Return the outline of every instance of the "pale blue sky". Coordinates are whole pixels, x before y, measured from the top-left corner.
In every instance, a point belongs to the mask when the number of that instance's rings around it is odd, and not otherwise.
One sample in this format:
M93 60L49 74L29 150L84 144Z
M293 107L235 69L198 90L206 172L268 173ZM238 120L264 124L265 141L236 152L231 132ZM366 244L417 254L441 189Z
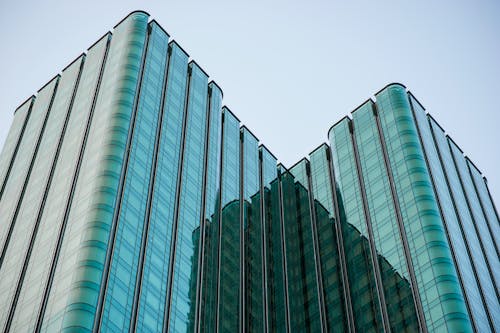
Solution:
M29 1L18 0L0 2L0 38L2 45L0 56L0 147L5 140L14 109L133 9L147 10L218 83L224 91L224 101L235 113L285 165L291 165L327 139L327 132L330 126L389 82L398 81L406 85L486 175L496 203L500 203L500 128L500 109L497 96L500 92L500 1L477 0L473 1L324 1L320 0L300 1L94 1Z

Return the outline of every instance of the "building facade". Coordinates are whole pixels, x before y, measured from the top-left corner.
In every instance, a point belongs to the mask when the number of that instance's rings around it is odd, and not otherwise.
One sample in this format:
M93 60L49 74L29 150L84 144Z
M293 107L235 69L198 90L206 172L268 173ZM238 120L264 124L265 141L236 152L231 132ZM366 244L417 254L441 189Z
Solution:
M277 163L277 159L222 102L222 90L189 56L146 12L137 11L130 14L18 108L0 157L0 329L7 332L105 331L114 332L305 332L500 332L500 306L499 219L484 176L406 88L400 84L390 84L328 130L328 140L290 168Z

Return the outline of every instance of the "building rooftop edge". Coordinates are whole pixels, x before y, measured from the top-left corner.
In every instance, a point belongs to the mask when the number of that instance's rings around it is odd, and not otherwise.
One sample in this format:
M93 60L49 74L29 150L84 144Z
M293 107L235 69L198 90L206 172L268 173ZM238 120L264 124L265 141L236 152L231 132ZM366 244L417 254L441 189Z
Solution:
M246 130L258 143L260 142L259 138L244 124L243 123L240 127L240 131Z
M153 18L148 24L156 24L169 38L171 37L169 33L162 27L160 23Z
M207 77L207 79L210 77L208 73L193 59L191 59L188 64L190 65L194 65L202 71Z
M399 82L392 82L388 84L374 94L376 96L386 89L392 86L399 86L405 89L406 91L407 87L405 85Z
M431 115L433 114L427 113L427 117L433 121L439 128L442 132L446 134L446 131L445 130L435 118L435 117Z
M308 154L310 156L315 153L320 149L325 146L328 148L331 147L325 142L324 142L320 144L315 148Z
M277 162L278 160L278 159L264 144L260 143L259 145L259 149L260 149L267 151Z
M351 115L355 113L355 112L359 110L367 104L369 104L373 107L376 103L375 102L372 98L369 98L360 104L350 112Z
M351 120L348 115L346 115L344 116L332 125L330 127L327 133L328 138L329 140L330 134L330 133L334 128L335 127L347 119L347 121L351 121Z
M41 92L40 91L47 87L49 84L55 80L59 79L61 75L59 73L57 74L53 77L40 88L37 90L37 94Z
M466 161L476 169L481 176L483 176L483 174L477 165L467 156L465 156Z
M170 40L172 41L169 41L168 45L173 44L175 44L189 59L189 53L187 53L185 49L174 39Z
M227 113L228 111L240 124L241 122L241 121L231 110L227 105L224 105L222 108L224 111L225 109Z
M32 103L36 97L35 95L32 95L25 100L14 110L14 114L22 107L27 103L29 102Z
M456 142L454 139L447 134L445 135L449 142L456 146L456 148L463 154L461 155L465 155L465 153L462 149Z
M213 79L209 81L208 85L212 85L210 84L215 85L220 91L223 99L223 94L224 96L222 88L221 88Z
M420 106L425 112L426 110L426 109L423 105L415 96L412 92L408 90L407 92L410 97L411 95L411 99L412 97Z
M88 51L94 47L96 45L102 40L105 38L110 38L108 37L112 36L112 32L110 31L107 32L98 39L91 45L87 48L87 52Z
M74 64L80 59L86 55L85 52L83 52L78 56L65 67L63 68L61 72L63 72L67 70L68 68Z
M307 163L310 161L306 158L308 157L302 157L301 159L296 162L289 168L288 169L287 171L291 171L292 169L296 167L301 163L303 162Z
M134 10L128 14L123 18L116 24L113 26L113 30L114 29L119 25L125 21L126 19L135 14L144 14L148 17L150 17L150 14L147 12L143 10Z

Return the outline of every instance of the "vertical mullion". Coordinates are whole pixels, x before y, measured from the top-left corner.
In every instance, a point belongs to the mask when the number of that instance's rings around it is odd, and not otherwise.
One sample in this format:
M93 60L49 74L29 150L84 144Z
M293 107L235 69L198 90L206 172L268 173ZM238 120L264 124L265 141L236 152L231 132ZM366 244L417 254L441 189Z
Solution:
M246 311L245 270L245 227L244 200L245 202L244 193L245 180L244 173L244 138L243 131L240 129L239 142L240 149L239 150L239 175L240 179L239 196L239 214L240 254L239 265L240 263L240 286L239 309L240 313L239 320L239 332L244 332L246 327L245 323Z
M284 285L285 297L285 303L286 325L286 332L289 333L291 332L290 323L290 307L289 296L288 269L287 257L286 244L286 235L284 223L284 210L283 187L282 180L283 176L282 171L280 165L278 167L278 190L280 221L281 244L283 260L283 271L285 286Z
M266 252L267 244L267 235L265 202L265 198L264 181L265 183L263 168L263 150L262 145L259 150L259 159L258 157L259 165L259 185L260 199L259 206L260 212L261 234L261 243L262 265L262 291L263 303L262 301L263 309L263 329L264 333L267 333L269 330L268 311L268 300L267 277L267 250Z
M223 112L221 116L221 155L219 166L220 175L219 182L219 193L218 198L219 202L218 213L217 220L218 218L217 231L217 265L215 275L217 280L215 293L216 297L215 302L215 332L219 332L220 311L219 311L221 275L220 272L221 263L222 237L222 188L224 173L224 158L226 158L224 149L225 133L225 112Z

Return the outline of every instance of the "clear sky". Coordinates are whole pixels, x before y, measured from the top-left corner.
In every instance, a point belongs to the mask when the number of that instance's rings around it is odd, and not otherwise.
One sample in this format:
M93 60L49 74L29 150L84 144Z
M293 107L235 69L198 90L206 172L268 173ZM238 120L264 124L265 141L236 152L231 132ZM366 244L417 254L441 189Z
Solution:
M285 165L289 166L326 140L329 127L388 83L396 81L404 83L448 132L487 177L496 203L500 206L500 109L498 99L500 92L500 1L490 0L356 1L318 0L188 1L168 0L134 1L130 0L42 1L0 1L0 147L4 142L15 108L38 89L133 9L143 9L150 13L211 76L223 89L225 103Z

